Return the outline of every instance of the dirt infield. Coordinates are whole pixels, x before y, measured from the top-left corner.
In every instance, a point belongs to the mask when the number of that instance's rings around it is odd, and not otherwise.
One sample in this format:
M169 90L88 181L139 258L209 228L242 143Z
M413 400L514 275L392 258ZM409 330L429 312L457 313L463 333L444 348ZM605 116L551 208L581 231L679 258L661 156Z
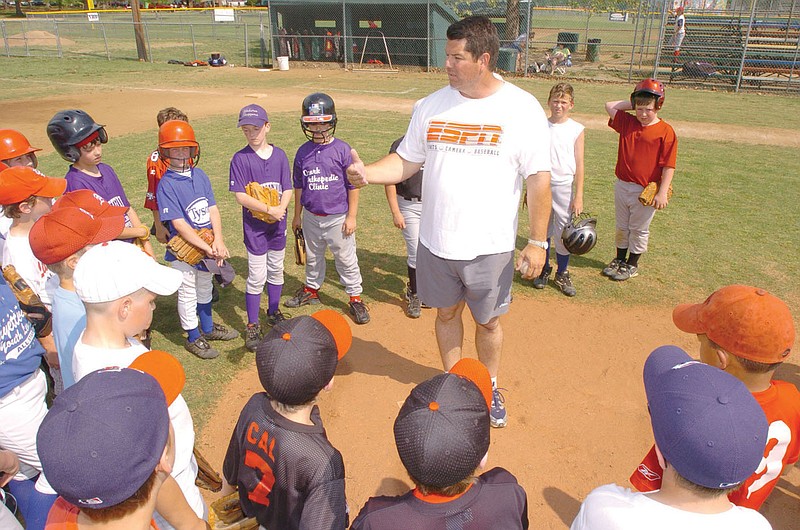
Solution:
M671 306L592 306L577 299L515 297L509 314L502 320L505 342L499 385L505 388L510 425L493 431L488 466L503 466L516 475L528 493L531 528L567 528L586 494L595 487L612 481L623 485L652 443L641 375L644 360L653 347L675 343L695 355L697 339L678 331L671 323ZM398 459L392 435L392 424L402 402L414 385L441 371L434 333L434 310L425 310L420 320L405 318L398 295L396 303L372 303L370 325L353 327L354 346L338 368L334 390L322 397L320 406L330 440L343 454L346 468L347 494L352 519L370 495L403 493L411 484ZM2 102L3 126L24 131L34 145L51 149L42 126L51 118L54 108L84 108L94 116L102 116L115 135L153 130L156 111L168 104L176 104L193 119L216 115L233 116L245 103L262 103L270 112L297 110L307 88L262 93L257 89L132 89L86 84L85 91L110 97L87 98L86 93L39 97L35 100ZM197 440L207 459L219 468L238 414L248 397L261 389L253 363L231 382ZM672 122L680 136L800 148L800 134L787 134L785 130L709 124ZM776 530L795 528L800 517L800 471L795 467L783 478L763 511ZM335 92L337 107L384 110L389 102L393 110L410 112L413 101ZM800 384L800 368L797 359L781 368L780 378ZM606 128L606 121L599 116L577 115L589 128ZM467 354L474 357L473 324L466 318ZM165 93L176 95L171 102Z

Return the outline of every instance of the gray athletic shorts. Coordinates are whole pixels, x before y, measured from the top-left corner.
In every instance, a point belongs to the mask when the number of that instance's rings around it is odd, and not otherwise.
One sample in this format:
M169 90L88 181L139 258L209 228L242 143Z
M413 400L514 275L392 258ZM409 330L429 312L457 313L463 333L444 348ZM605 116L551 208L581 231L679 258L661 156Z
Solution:
M464 300L471 311L476 322L484 325L493 318L508 312L511 296L511 289L514 272L514 250L504 253L479 256L472 260L448 260L435 256L421 242L418 246L417 265L417 283L419 299L427 306L440 308L451 307Z

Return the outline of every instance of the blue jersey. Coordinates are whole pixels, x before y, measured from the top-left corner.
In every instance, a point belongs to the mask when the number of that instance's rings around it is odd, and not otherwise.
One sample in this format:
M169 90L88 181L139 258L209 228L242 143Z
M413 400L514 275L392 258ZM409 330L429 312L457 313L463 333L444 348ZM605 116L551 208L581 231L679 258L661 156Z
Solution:
M33 327L19 307L17 300L1 274L0 276L0 397L4 396L31 377L40 366L44 353L44 349L36 338Z
M214 194L208 176L198 168L192 168L188 174L179 173L170 169L165 173L160 182L157 191L157 201L160 212L160 219L164 222L168 222L170 238L178 233L171 222L176 219L184 219L193 229L212 228L209 208L216 205ZM165 255L165 261L175 261L176 257L168 249Z

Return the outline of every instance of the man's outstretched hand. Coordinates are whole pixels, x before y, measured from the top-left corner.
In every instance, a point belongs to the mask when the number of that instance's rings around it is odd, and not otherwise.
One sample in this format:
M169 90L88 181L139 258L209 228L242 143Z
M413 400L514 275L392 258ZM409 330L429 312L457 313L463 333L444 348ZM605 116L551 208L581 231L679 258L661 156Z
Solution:
M351 149L352 163L346 170L348 180L354 187L359 188L366 186L368 182L366 178L366 170L363 162L355 149Z

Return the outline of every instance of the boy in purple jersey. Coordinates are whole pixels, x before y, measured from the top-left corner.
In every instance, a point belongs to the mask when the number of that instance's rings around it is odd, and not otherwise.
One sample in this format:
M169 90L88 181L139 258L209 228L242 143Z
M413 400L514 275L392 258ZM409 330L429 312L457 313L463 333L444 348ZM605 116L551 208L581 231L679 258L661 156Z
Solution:
M67 161L72 163L65 176L67 183L66 192L84 189L88 189L96 193L111 205L129 208L126 217L126 227L142 227L141 236L146 238L150 232L141 222L138 215L128 200L119 178L111 166L102 163L102 145L108 141L108 136L104 126L98 124L83 110L66 110L56 113L47 125L47 134L56 151ZM143 244L147 254L155 256L149 240L144 240Z
M261 295L266 284L268 300L267 323L272 326L285 319L279 308L280 298L284 281L284 263L286 243L286 212L292 196L292 185L288 159L284 151L267 142L266 136L271 128L266 111L259 105L252 104L242 108L239 114L238 124L247 140L248 145L233 155L230 165L230 191L234 192L236 200L242 207L244 243L248 253L248 274L245 296L246 308L248 321L245 344L248 351L255 351L262 337L259 319ZM246 187L251 181L277 191L281 198L279 206L269 206L246 194ZM271 222L266 222L254 217L251 211L262 211L270 217Z
M187 242L203 251L219 265L230 255L223 239L221 219L209 178L202 170L196 167L200 152L193 128L186 122L170 119L159 128L159 146L161 157L170 164L157 187L157 201L160 211L160 219L169 224L169 238L179 234ZM164 260L183 273L183 281L178 290L178 311L182 327L188 334L185 349L202 359L213 359L220 353L209 345L208 341L218 340L227 341L238 337L238 333L214 322L212 314L212 274L202 261L194 266L179 260L171 250L167 249ZM215 239L210 246L195 231L202 228L211 228Z
M492 399L492 382L487 368L477 359L463 358L447 373L436 376L416 386L404 403L394 424L394 434L399 456L416 487L403 495L374 497L369 499L351 526L352 530L417 530L438 529L481 530L491 528L508 530L529 528L526 493L511 473L501 468L495 468L476 477L475 472L485 466L490 442L490 423L489 410Z
M295 191L295 206L292 227L296 231L301 225L305 237L306 255L306 281L293 297L284 302L287 307L297 307L308 304L320 304L318 292L324 280L326 270L325 251L328 246L333 254L340 280L349 296L349 312L356 324L366 324L371 319L368 310L360 296L362 292L362 279L357 259L355 235L359 192L346 178L346 169L352 162L351 149L348 144L334 137L337 120L334 103L331 97L322 93L314 93L305 98L302 105L301 125L308 141L299 148L295 156L293 171L293 183Z
M342 315L334 310L322 310L310 316L301 316L277 323L257 346L256 359L259 378L265 391L253 395L243 409L232 434L223 465L223 496L232 493L237 485L242 512L248 517L255 517L262 528L289 530L301 529L328 530L344 530L347 526L349 517L345 494L345 475L342 455L327 438L316 401L321 391L331 389L338 362L348 351L352 342L351 328Z

